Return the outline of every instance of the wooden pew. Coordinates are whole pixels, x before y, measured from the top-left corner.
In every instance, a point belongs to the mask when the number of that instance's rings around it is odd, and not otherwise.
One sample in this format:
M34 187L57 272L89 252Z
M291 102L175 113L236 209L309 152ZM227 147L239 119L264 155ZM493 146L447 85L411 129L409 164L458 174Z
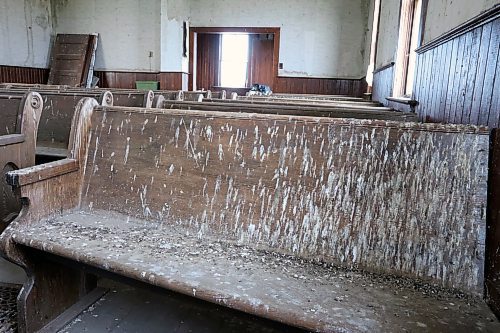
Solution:
M44 101L44 108L41 117L38 136L36 153L42 161L64 158L67 156L67 149L70 138L71 126L77 106L82 98L86 98L84 93L73 93L69 92L63 93L46 93L42 92L41 94ZM125 99L122 94L117 96L108 91L98 91L99 97L97 101L99 105L108 106L112 106L116 100L123 103Z
M96 91L71 92L67 90L62 92L46 89L42 89L40 93L43 101L43 110L38 128L36 151L37 159L42 162L66 157L72 121L76 107L81 99L87 97L94 97L100 105L107 106L112 106L115 98L111 92L102 90ZM12 95L22 96L23 91L11 90L0 90L0 96L6 92Z
M361 105L382 106L382 104L378 102L375 102L363 99L349 99L351 98L343 99L342 98L336 99L320 99L316 98L312 99L302 98L277 98L270 96L237 96L237 101L243 101L267 103L271 102L276 103L297 103L330 104L335 103L350 104Z
M297 99L320 100L327 100L348 101L363 101L364 99L359 97L355 97L342 95L331 95L309 94L296 94L278 93L274 93L269 96L265 96L265 97L277 99L281 98L288 99ZM261 97L259 96L246 96L249 98Z
M164 101L162 107L168 109L200 110L205 111L237 112L269 114L292 115L304 115L318 117L347 118L368 119L394 120L403 121L418 121L417 115L413 113L403 112L396 112L389 108L381 107L374 107L335 105L329 106L317 105L288 105L258 104L231 102L202 102L202 103L182 101Z
M11 92L17 92L36 91L42 93L53 93L76 94L81 96L81 98L86 97L92 97L100 100L99 96L104 93L108 92L112 92L114 100L113 101L113 105L117 106L132 107L138 107L151 108L153 103L154 95L153 91L149 90L144 91L140 90L114 89L104 89L100 88L96 89L70 87L66 86L42 85L22 85L4 84L0 86L0 94L2 91Z
M79 126L73 125L71 155L65 160L9 173L8 181L27 199L22 213L0 237L0 245L5 256L25 269L29 277L18 300L22 332L35 332L91 289L87 273L126 278L316 332L419 331L424 325L434 331L499 331L499 322L487 320L491 314L482 300L484 257L486 191L489 137L486 129L467 126L219 112L95 107L90 121L87 117L93 104L86 99Z
M217 102L236 102L243 103L264 104L287 105L319 105L328 106L337 105L358 106L362 106L379 107L384 106L377 102L368 101L364 100L356 101L349 101L327 100L321 100L293 99L279 99L257 97L251 98L242 98L238 97L236 101L232 100L209 99L205 99L202 101L208 102L212 101Z
M0 118L1 116L0 136L0 233L4 230L9 222L18 214L21 208L21 202L19 197L6 182L5 176L8 171L31 166L35 164L35 150L38 124L43 105L42 97L36 93L30 93L23 96L0 96Z
M211 97L215 99L221 99L223 100L227 99L227 92L226 90L223 90L219 91L212 91L211 93Z

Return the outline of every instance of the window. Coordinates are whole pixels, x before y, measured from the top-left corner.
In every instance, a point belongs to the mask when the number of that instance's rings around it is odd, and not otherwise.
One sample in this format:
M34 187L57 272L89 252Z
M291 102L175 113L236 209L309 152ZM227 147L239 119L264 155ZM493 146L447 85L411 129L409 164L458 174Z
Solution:
M247 73L249 58L249 34L222 34L222 39L220 63L220 84L224 87L247 87L248 76Z
M401 4L400 31L399 30L398 46L396 59L393 97L412 96L414 74L416 59L415 49L420 45L420 28L422 8L422 0L403 0Z

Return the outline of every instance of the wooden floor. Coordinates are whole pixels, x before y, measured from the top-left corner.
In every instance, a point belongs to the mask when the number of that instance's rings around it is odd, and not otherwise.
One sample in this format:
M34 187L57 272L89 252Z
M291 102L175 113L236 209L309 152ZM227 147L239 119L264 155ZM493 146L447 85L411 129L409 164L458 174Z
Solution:
M111 332L115 333L138 332L158 333L163 332L179 333L184 332L217 333L232 332L245 333L250 332L275 333L282 332L299 333L303 331L288 327L233 311L188 297L143 289L139 289L105 280L100 283L111 290L86 311L79 316L63 329L58 332L63 333Z
M218 332L236 332L240 333L253 332L275 333L280 332L300 333L302 331L257 318L188 297L158 290L144 289L121 284L108 280L100 280L100 286L109 289L108 293L59 332L63 333L104 332L180 332L201 332L205 333ZM470 330L474 325L477 332L499 332L495 330L500 325L493 315L486 310L481 317L473 316L475 321L484 323L478 326L471 322L465 325L469 330L457 329L461 324L453 329L453 333L463 332L470 333L476 330ZM24 277L23 273L2 259L0 263L0 280L11 283L19 283L23 281ZM442 320L447 321L455 316L453 308L460 307L460 311L471 312L478 305L468 306L461 300L448 301L448 305L441 314ZM446 325L437 330L424 327L422 322L420 327L411 332L451 332L451 330L442 330Z

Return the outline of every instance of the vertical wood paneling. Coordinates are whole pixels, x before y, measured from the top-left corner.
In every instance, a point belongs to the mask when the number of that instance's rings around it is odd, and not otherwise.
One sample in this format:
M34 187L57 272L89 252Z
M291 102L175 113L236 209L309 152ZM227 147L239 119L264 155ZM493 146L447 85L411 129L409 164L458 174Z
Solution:
M10 66L0 65L0 83L15 83L38 84L46 84L48 79L49 69L41 68L26 67Z
M98 86L104 88L111 88L134 89L136 88L136 81L158 81L160 84L160 89L165 90L187 90L187 86L188 74L180 72L164 72L156 73L134 72L124 72L102 71L97 71L93 74L99 78Z
M497 119L497 125L494 127L499 128L500 126L500 73L500 52L499 52L496 69L495 81L493 85L494 89L493 88L493 93L490 110L490 114L494 112Z
M448 80L447 86L446 103L445 112L443 120L446 122L451 122L452 117L453 103L455 97L453 93L455 89L454 82L456 71L457 61L459 50L459 39L457 38L452 41L451 61L450 65L449 76L444 80ZM432 70L432 64L429 64L430 68L427 70ZM425 106L426 105L424 100L423 102Z
M472 42L472 34L465 34L465 46L464 53L462 59L459 87L454 123L462 123L463 114L468 112L464 108L467 85L468 74L470 67L471 54Z
M214 90L214 86L220 86L219 78L221 34L205 34L199 33L197 37L197 59L196 63L197 67L196 72L196 89Z
M385 98L392 96L393 79L394 71L394 67L392 65L382 70L376 71L374 74L373 81L372 100L377 101L387 106L388 102Z
M491 30L489 49L487 62L486 67L486 74L484 80L484 87L493 87L493 89L483 89L483 92L481 102L481 112L489 113L487 126L494 127L498 126L498 117L494 117L498 114L498 110L491 110L494 89L500 89L500 87L494 87L495 76L496 74L496 69L498 60L500 32L500 19L495 22L492 22L492 32Z
M248 81L249 85L257 83L267 85L274 89L274 80L275 76L274 71L274 40L270 39L262 39L260 34L249 35L250 41L250 58L248 75L249 75Z
M480 39L482 31L482 27L474 30L471 34L471 50L469 62L468 67L468 73L466 81L464 97L463 111L462 116L461 123L470 123L472 114L472 104L474 88L476 80L477 74L478 62L480 47Z
M434 83L432 95L432 104L430 104L431 119L437 119L439 116L438 109L439 111L439 104L442 92L442 82L444 67L446 66L440 66L435 72L434 80L433 78ZM441 46L434 51L436 51L435 55L435 59L442 59L445 51L445 47Z
M476 124L486 124L488 115L483 112L481 114L481 100L482 96L484 79L486 71L486 67L488 56L489 45L490 41L492 24L486 24L482 29L481 41L479 58L478 63L479 68L477 72L477 77L478 79L475 84L472 105L471 112L475 115L474 119Z
M295 93L316 94L345 95L361 97L367 90L366 80L363 78L358 80L352 79L319 78L287 77L279 76L275 78L273 91L277 93Z
M497 78L498 74L500 22L500 18L496 18L462 33L441 43L436 43L434 47L426 49L418 54L414 90L414 97L419 103L416 109L421 119L432 122L458 123L484 125L496 128L500 125L500 111L497 105L497 93L500 89ZM381 89L375 85L379 82L377 73L374 78L374 100L376 96L375 92Z

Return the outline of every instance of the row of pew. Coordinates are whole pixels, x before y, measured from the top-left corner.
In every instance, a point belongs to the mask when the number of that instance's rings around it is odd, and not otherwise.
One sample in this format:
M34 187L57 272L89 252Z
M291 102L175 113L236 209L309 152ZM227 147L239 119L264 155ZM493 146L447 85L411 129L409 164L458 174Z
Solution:
M486 221L483 211L486 204L489 131L482 127L419 123L415 114L394 111L371 102L346 96L282 95L261 97L232 95L230 99L202 92L152 92L41 86L1 85L0 90L0 161L6 175L2 187L0 251L5 258L25 269L28 278L18 299L19 332L36 332L96 290L98 276L106 276L169 290L309 331L322 332L413 331L425 328L435 331L500 330L500 326L482 300L484 286Z

